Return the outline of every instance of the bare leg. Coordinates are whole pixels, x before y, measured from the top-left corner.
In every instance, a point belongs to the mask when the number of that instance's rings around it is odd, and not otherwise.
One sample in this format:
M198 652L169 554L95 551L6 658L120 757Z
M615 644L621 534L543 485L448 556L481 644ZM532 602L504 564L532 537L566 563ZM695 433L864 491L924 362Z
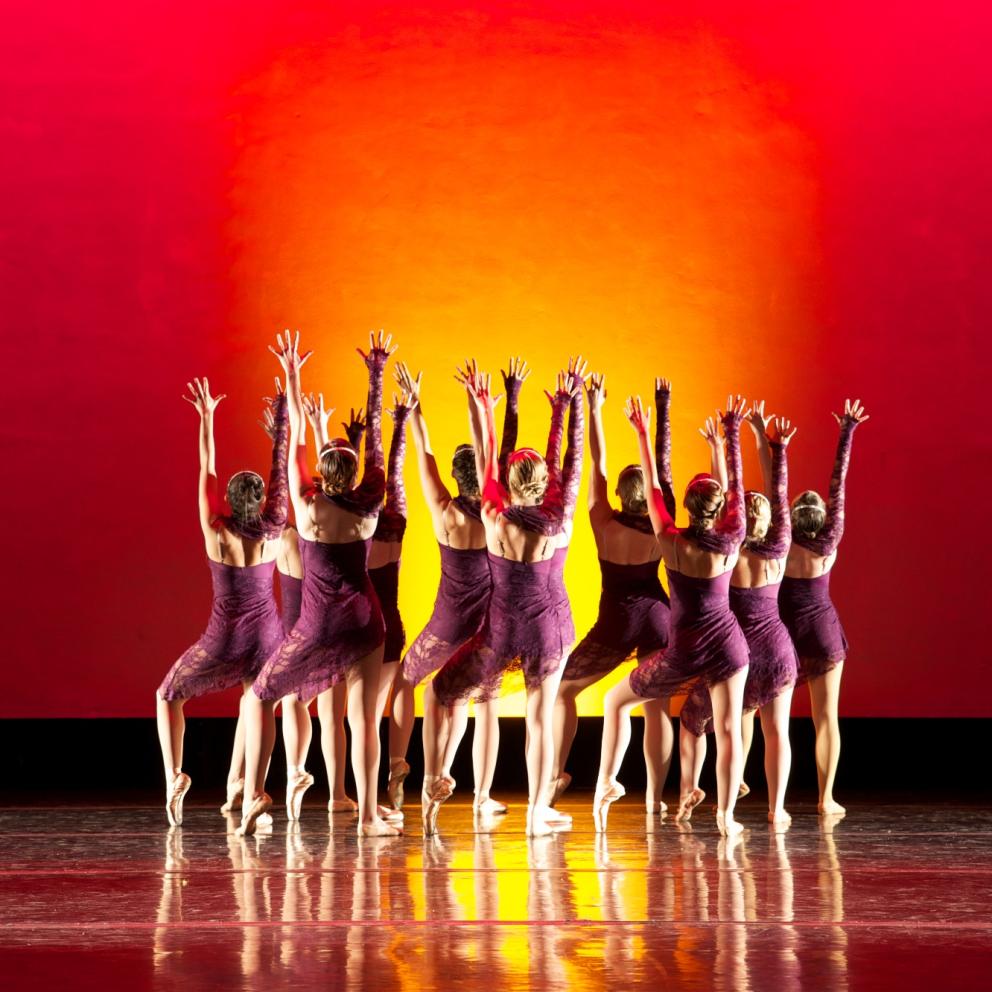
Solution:
M645 722L644 726L643 749L647 774L646 807L650 814L667 812L667 806L661 799L664 786L668 775L674 743L674 733L668 713L669 699L647 700L644 704Z
M706 734L697 737L681 721L679 734L681 775L680 788L680 802L676 818L678 822L690 820L693 809L705 799L705 792L698 786L707 751Z
M282 719L287 771L286 807L288 820L295 823L300 817L304 793L314 784L313 776L307 772L305 765L312 738L312 724L308 704L299 700L295 694L282 698Z
M769 797L769 821L775 824L788 824L791 820L784 807L785 794L791 767L791 747L789 735L789 721L793 687L789 687L767 705L761 708L760 716L765 749L765 771Z
M748 669L746 665L725 682L710 686L710 694L717 751L717 821L720 832L726 836L734 836L742 831L743 827L734 820L733 814L742 778L743 764L743 747L741 733L743 694Z
M452 733L452 710L438 701L433 688L433 683L427 683L424 696L423 741L424 759L424 776L422 788L422 816L424 833L428 836L435 835L437 817L440 806L452 794L453 782L445 768L445 755ZM454 709L467 711L467 707L463 705Z
M378 728L378 707L382 669L382 648L381 646L348 669L347 678L348 719L352 740L352 769L356 782L359 811L359 834L363 836L394 836L402 832L379 818L377 810L377 790L380 755Z
M743 751L742 780L739 791L739 798L742 798L749 794L750 789L743 777L744 771L753 741L754 729L755 711L751 710L743 714L742 721L742 743Z
M507 811L506 805L493 799L490 795L499 749L499 699L494 699L484 702L475 702L475 724L473 738L474 805L479 812L486 814L501 814Z
M616 778L630 739L631 730L630 715L633 708L646 701L631 689L629 679L626 678L612 688L605 697L603 735L601 749L601 758L594 802L594 818L597 832L605 832L609 805L624 795L624 790Z
M343 683L339 683L318 696L317 705L321 736L321 748L324 760L331 797L331 804L345 804L349 803L345 790L345 767L347 744L344 726L345 713L347 706L347 686Z
M169 824L173 827L182 824L184 797L191 784L189 776L183 773L182 768L185 721L183 709L184 700L165 701L156 693L156 709L157 725L165 772L166 784L166 811Z
M274 701L261 701L253 690L243 696L246 733L245 780L242 810L242 822L237 832L250 834L254 833L257 817L271 808L271 800L264 791L264 782L275 741Z
M553 732L555 749L551 785L549 791L549 805L554 806L571 781L571 777L566 771L567 760L576 735L578 723L577 700L582 691L600 680L600 676L593 675L582 679L571 679L560 683L553 711Z
M402 809L404 802L404 793L403 784L410 770L409 765L406 759L415 721L414 698L414 686L404 679L402 665L399 665L393 683L392 701L389 725L389 776L387 791L392 805L397 809Z
M553 832L548 820L557 817L547 804L548 788L551 781L554 757L553 712L563 666L537 686L527 688L526 713L527 738L526 757L528 777L528 798L527 831L529 836L546 835Z
M810 681L809 688L816 739L816 760L819 785L819 812L827 814L843 814L847 810L834 800L833 789L840 754L841 744L838 717L838 707L843 664L839 664L828 672Z
M243 775L245 752L244 694L250 690L250 683L244 683L242 694L239 700L238 716L232 748L232 753L227 782L229 788L233 785L239 785L243 783Z

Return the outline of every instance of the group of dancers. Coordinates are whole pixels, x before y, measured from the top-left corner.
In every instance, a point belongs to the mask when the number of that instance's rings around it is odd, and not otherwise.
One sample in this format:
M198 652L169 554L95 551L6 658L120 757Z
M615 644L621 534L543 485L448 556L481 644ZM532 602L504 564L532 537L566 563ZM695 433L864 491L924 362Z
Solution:
M367 403L344 423L345 437L330 438L323 396L303 391L299 335L281 334L272 350L283 369L261 423L274 444L269 482L251 470L235 473L221 496L215 468L214 417L218 402L205 379L189 382L187 399L200 415L199 513L213 585L213 605L207 630L172 667L157 691L158 726L166 777L166 812L171 825L181 824L190 777L183 772L184 700L239 685L243 688L223 813L241 811L241 835L271 824L271 800L264 787L276 738L275 708L280 705L287 766L286 816L299 819L304 794L314 781L305 764L313 733L309 705L316 699L333 812L356 811L360 836L392 836L401 832L415 687L433 674L424 691L422 817L424 833L435 834L440 807L453 793L452 763L467 726L469 701L476 707L473 759L476 812L489 816L507 812L490 794L499 742L497 699L507 673L519 668L526 690L527 835L538 836L568 827L572 818L556 806L571 780L565 766L577 728L577 696L634 656L638 665L606 694L601 761L593 808L596 830L605 831L610 805L625 793L616 777L629 742L631 709L644 706L648 813L666 813L661 796L675 744L668 701L681 694L679 819L688 819L705 796L698 784L709 732L716 738L717 828L729 837L743 829L733 816L757 711L764 735L770 822L786 825L785 794L791 763L788 722L794 686L808 684L815 727L820 813L843 814L832 793L839 755L838 697L847 643L828 590L843 530L845 483L855 428L868 418L859 400L845 402L828 498L808 490L789 503L787 449L797 428L736 396L700 429L710 449L710 471L690 479L683 500L690 524L678 528L670 458L670 381L655 379L655 440L650 439L651 408L631 396L624 409L638 441L639 461L620 471L615 489L620 509L610 503L604 428L605 377L572 358L549 393L550 427L545 453L517 445L518 399L530 371L519 357L510 360L499 396L473 360L456 372L468 398L471 442L457 447L452 458L453 496L431 448L422 395L422 376L397 363L388 464L383 455L382 420L384 372L395 349L381 330L359 354L369 371ZM397 603L406 503L403 474L408 425L441 557L441 578L433 614L408 649ZM597 621L578 646L564 577L586 442L586 404L591 467L588 509L603 576ZM739 433L746 422L756 437L763 489L743 490ZM378 802L380 721L390 700L388 800ZM357 804L344 794L345 714L350 728ZM317 450L316 476L306 448L308 424ZM497 443L495 409L505 397L502 437ZM669 594L658 579L664 561ZM273 592L278 571L281 610Z

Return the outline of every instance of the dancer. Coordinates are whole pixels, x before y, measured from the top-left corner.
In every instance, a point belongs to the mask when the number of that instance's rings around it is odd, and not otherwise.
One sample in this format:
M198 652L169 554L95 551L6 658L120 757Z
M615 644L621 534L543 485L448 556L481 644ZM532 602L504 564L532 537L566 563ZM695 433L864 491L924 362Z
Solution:
M644 658L626 680L613 687L606 697L602 754L594 805L595 829L605 831L609 806L625 793L616 778L630 735L630 710L645 699L669 697L687 689L698 680L709 688L717 737L718 827L722 835L734 835L743 829L732 817L742 774L741 708L748 663L747 644L729 604L729 582L744 535L739 434L745 403L740 396L728 399L727 413L720 415L728 448L729 476L726 497L720 483L710 475L697 476L689 483L683 502L690 515L690 526L680 530L666 507L648 439L650 409L644 410L639 397L628 399L625 411L639 439L642 472L651 482L647 508L666 564L672 607L669 647Z
M550 803L553 807L572 780L564 768L577 730L577 698L585 689L604 678L631 655L641 658L668 645L670 602L657 576L662 552L648 515L643 472L639 465L629 465L621 471L615 491L620 498L621 511L614 511L609 502L602 408L606 398L605 376L593 374L587 392L590 410L590 451L592 464L588 503L589 515L599 555L603 583L597 619L593 627L570 656L564 670L555 705L554 727L556 751ZM646 804L648 813L666 812L667 806L660 798L671 760L673 737L667 699L645 701L644 751L648 781ZM666 508L674 519L675 500L671 482L669 409L671 385L667 379L656 379L655 397L658 414L655 445L656 466Z
M302 607L299 621L258 675L247 705L246 778L241 833L253 833L257 816L272 805L262 786L274 736L273 708L276 700L294 691L303 704L326 691L343 678L348 685L348 717L354 742L352 764L358 791L360 835L371 836L396 835L399 831L377 816L375 793L380 751L375 716L384 637L382 615L367 573L368 552L385 489L380 428L382 379L391 341L371 336L369 354L359 351L369 371L368 428L363 481L356 487L358 455L343 438L330 443L320 452L320 487L304 477L309 467L299 456L289 466L290 484L304 569ZM297 344L288 336L274 351L286 371L289 402L291 445L296 452L303 414L300 370L310 353L300 357Z
M565 407L569 408L569 443L562 469L554 459L550 464L531 448L515 450L507 460L508 493L499 482L494 419L495 400L491 393L489 377L476 374L473 362L465 379L483 426L483 492L482 513L493 585L484 627L445 664L425 693L425 767L423 813L425 834L435 833L438 808L452 793L451 780L442 776L442 763L451 730L451 710L456 703L469 698L494 699L507 668L519 662L526 686L527 760L529 794L526 829L529 836L550 834L557 816L546 803L553 759L552 710L561 671L570 647L562 642L561 603L552 560L563 531L564 491L574 484L573 474L582 470L575 456L582 427L582 380L571 360L553 400L552 433L562 433Z
M167 791L166 810L170 826L182 825L184 797L191 785L190 777L182 771L185 722L182 710L187 699L241 684L245 693L268 655L276 648L283 635L273 593L273 576L281 533L287 519L287 399L280 393L273 403L275 436L268 491L261 476L249 471L238 472L228 481L225 506L218 495L213 415L224 395L213 397L206 378L188 383L189 396L182 397L192 404L200 416L199 446L200 462L198 493L199 514L213 586L213 603L207 629L198 641L175 662L156 694L157 725L165 770Z
M791 635L799 657L799 683L808 682L816 737L815 751L819 786L818 810L821 814L842 815L847 811L834 799L833 791L840 750L838 708L841 677L848 646L837 612L830 598L829 582L844 528L845 512L845 485L854 433L858 425L869 419L860 400L846 400L843 415L835 415L840 431L834 469L826 502L814 491L803 492L792 502L792 541L782 585L781 600L782 617Z
M743 755L746 759L754 711L759 711L765 744L765 770L769 799L768 820L778 827L792 822L783 805L791 764L789 717L797 669L796 650L779 614L779 593L791 540L786 449L796 429L785 418L764 418L764 403L756 404L747 420L755 428L766 493L745 491L746 539L731 577L730 604L748 643L750 662L744 693L744 738ZM682 797L678 819L687 819L704 796L699 787L699 775L706 749L706 731L713 731L711 702L704 688L696 686L690 694L680 715L680 751L683 774ZM722 461L722 444L715 440ZM704 433L708 440L715 435Z
M459 494L454 499L441 478L431 446L421 399L422 372L414 378L404 364L398 363L396 374L400 387L415 399L411 423L422 490L430 512L441 557L441 578L432 617L407 652L396 679L393 698L393 720L390 726L390 775L387 793L395 808L402 808L404 797L403 783L410 770L406 758L414 723L414 687L448 661L459 647L481 631L489 599L491 582L485 531L481 518L479 479L474 444L459 445L452 459L452 473ZM473 737L474 811L483 815L502 815L508 808L490 795L499 743L498 698L475 701L475 728ZM502 373L507 401L500 450L501 472L516 443L519 393L531 371L520 357L510 359L507 370ZM449 745L442 761L441 775L454 786L450 765L467 728L468 704L465 700L454 707ZM469 396L471 435L481 440L481 428L474 400Z

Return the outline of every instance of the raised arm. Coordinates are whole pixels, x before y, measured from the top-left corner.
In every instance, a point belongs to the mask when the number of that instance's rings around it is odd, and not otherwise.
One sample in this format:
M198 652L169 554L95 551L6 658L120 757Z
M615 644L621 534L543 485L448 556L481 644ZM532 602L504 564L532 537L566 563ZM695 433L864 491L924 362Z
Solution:
M273 441L272 458L264 508L261 515L262 535L265 539L271 540L280 537L288 521L288 505L289 501L288 480L289 429L287 394L277 385L277 395L270 401L272 413Z
M658 478L669 514L674 519L676 512L676 503L673 485L671 465L671 439L670 414L671 381L658 376L655 380L656 427L655 444L655 459Z
M187 383L188 394L182 397L196 409L200 418L198 438L199 453L198 506L200 522L205 538L209 539L213 536L217 520L223 516L223 505L218 489L215 459L216 455L213 429L214 413L218 404L225 398L226 394L213 397L210 393L208 380L204 377Z
M377 336L370 333L370 348L367 354L360 349L356 349L367 366L369 377L368 394L366 406L367 426L364 470L366 474L371 470L384 471L381 424L382 410L382 397L384 370L389 357L397 348L390 348L391 335L385 336L381 329Z
M569 358L566 385L570 393L568 428L568 440L561 477L564 518L569 521L574 515L581 477L585 435L585 424L583 398L587 363L579 356L574 359Z
M728 397L727 411L720 416L726 443L727 477L726 502L723 514L713 530L725 545L718 550L728 554L737 549L744 539L746 531L746 520L743 500L742 467L740 444L740 429L746 408L745 400L738 395L736 399Z
M728 488L728 480L726 456L723 442L719 435L718 422L719 412L716 417L708 417L699 433L705 438L710 450L711 474L719 483L725 493Z
M477 374L467 383L467 387L477 407L483 430L485 462L480 480L483 505L487 512L494 513L502 512L506 505L505 494L499 478L499 469L496 442L495 417L494 412L495 404L490 388L490 374Z
M771 522L765 537L759 542L749 545L751 552L765 559L781 559L787 555L791 541L791 520L788 497L787 447L796 430L788 420L779 417L769 418L767 430L764 434L771 462L770 481Z
M301 395L301 403L306 419L313 431L316 449L318 453L329 440L328 423L330 417L334 410L325 410L323 394L316 394L312 393ZM301 426L301 431L305 434L305 422Z
M366 428L366 423L364 417L363 411L360 407L357 411L353 408L351 408L348 422L342 422L342 426L349 444L356 452L356 455L360 450L362 441Z
M409 393L404 393L397 399L394 395L394 406L389 412L394 422L394 426L389 452L386 485L386 499L375 533L376 538L382 540L401 540L405 530L407 515L407 503L403 476L406 448L406 426L413 408L413 401Z
M637 436L641 467L646 484L646 493L649 516L656 536L659 540L663 537L671 538L678 533L674 519L668 510L658 476L656 464L648 436L650 417L650 408L643 408L640 397L629 397L625 406L625 413Z
M431 510L443 510L451 500L450 492L441 478L431 446L425 418L423 412L421 394L422 371L414 380L405 364L397 363L396 380L401 389L410 396L413 407L409 420L417 456L418 472L424 497Z
M774 501L773 465L773 456L768 438L768 430L769 424L773 419L772 415L765 415L765 400L754 403L746 419L754 434L757 448L757 452L763 480L764 493L770 500Z
M529 376L531 371L524 360L518 356L510 359L507 370L501 370L506 398L506 408L504 413L503 428L499 454L500 481L505 487L508 458L516 448L518 433L518 412L519 396L523 383Z
M588 506L591 522L595 525L607 522L612 516L612 508L609 501L606 447L602 415L602 409L607 395L605 385L605 375L592 373L587 389L587 395L590 413L589 435L591 468L588 495Z
M825 557L835 552L843 535L845 519L845 487L854 433L858 425L869 418L859 400L846 400L844 415L834 415L840 429L834 468L831 478L824 526L816 538L808 539L797 535L794 539L796 543L813 552Z
M567 385L565 372L558 373L555 393L545 392L551 406L551 415L545 459L549 477L556 485L560 483L561 475L561 450L564 436L565 416L571 402L571 396Z

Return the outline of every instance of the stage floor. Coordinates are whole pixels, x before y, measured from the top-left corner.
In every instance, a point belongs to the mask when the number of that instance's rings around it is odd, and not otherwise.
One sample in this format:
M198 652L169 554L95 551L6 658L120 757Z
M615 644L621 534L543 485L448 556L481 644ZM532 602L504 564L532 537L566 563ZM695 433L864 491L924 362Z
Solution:
M455 799L440 811L440 838L422 838L417 805L408 808L409 834L394 840L358 840L350 816L328 817L316 803L306 806L301 824L291 830L277 808L273 832L242 840L214 807L187 805L184 827L168 831L161 808L64 805L5 809L0 816L0 985L6 989L270 989L397 990L530 988L746 990L979 989L992 987L992 811L982 807L851 804L846 819L825 823L810 806L797 805L789 832L771 832L755 799L738 807L747 833L732 847L718 837L708 808L697 812L690 827L646 816L633 795L613 807L608 836L594 835L588 796L578 794L562 805L576 816L573 831L528 842L520 796L506 818L474 824L471 807Z

